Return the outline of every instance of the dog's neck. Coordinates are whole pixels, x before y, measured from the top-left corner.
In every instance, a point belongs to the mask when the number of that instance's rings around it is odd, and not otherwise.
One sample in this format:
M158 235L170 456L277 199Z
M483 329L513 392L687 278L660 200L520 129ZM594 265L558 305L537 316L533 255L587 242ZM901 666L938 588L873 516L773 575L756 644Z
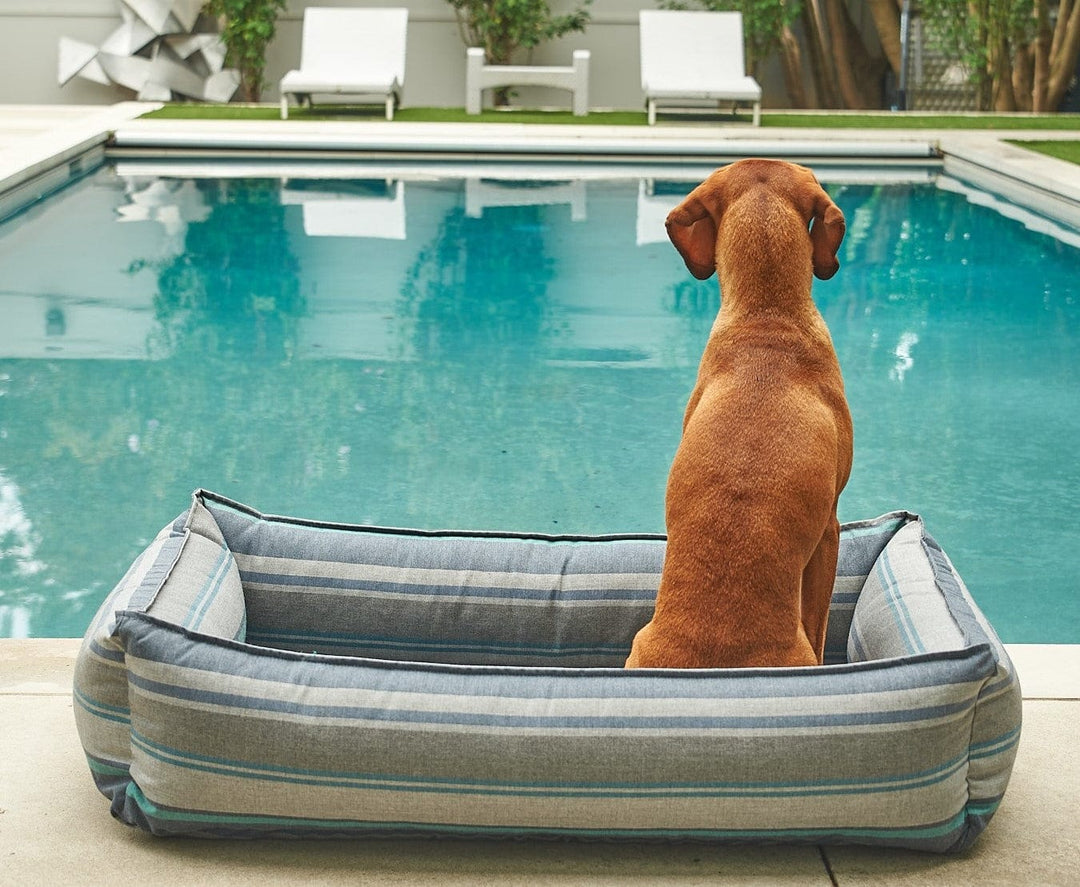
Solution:
M717 271L722 297L722 311L742 313L782 313L792 318L803 311L817 312L811 297L813 271L812 250L807 223L789 203L763 189L746 194L727 209L719 226L717 246Z

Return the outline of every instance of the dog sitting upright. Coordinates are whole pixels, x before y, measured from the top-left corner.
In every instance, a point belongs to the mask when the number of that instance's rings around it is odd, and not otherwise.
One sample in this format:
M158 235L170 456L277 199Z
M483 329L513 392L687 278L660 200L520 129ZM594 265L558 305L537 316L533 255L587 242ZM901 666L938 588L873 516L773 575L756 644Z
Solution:
M749 158L717 170L666 217L667 233L693 275L702 280L717 270L723 303L710 333L683 422L683 435L670 470L666 494L667 546L654 614L634 639L626 667L714 667L799 666L821 664L839 544L837 501L852 466L852 427L839 365L828 330L811 297L812 274L827 280L840 268L836 255L845 232L845 218L808 169L784 162Z

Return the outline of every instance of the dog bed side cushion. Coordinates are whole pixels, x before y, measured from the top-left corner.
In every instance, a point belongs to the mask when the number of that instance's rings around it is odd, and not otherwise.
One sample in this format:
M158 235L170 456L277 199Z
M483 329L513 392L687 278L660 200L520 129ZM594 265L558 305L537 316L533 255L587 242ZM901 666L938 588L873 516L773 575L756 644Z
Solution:
M121 610L145 612L208 635L242 639L246 620L243 593L235 562L213 517L196 498L190 510L162 529L136 560L99 608L86 633L75 663L73 702L78 733L97 785L111 800L122 794L129 778L131 749L128 677L122 645L117 635L116 613Z
M966 648L917 660L895 659L810 669L652 671L464 666L370 660L271 650L200 635L134 610L120 616L118 626L131 678L132 778L115 813L124 821L161 835L242 836L320 836L425 834L808 842L861 842L943 851L965 846L974 837L968 812L970 737L979 692L996 670L988 647Z
M635 633L651 618L664 555L664 537L648 534L585 536L411 530L331 524L262 514L249 507L204 490L200 496L225 535L243 580L248 619L247 643L298 652L458 664L578 667L614 667L623 665ZM846 662L850 621L861 588L880 551L896 531L915 516L900 511L842 528L839 567L830 612L825 654L829 663Z
M1005 793L1017 751L1022 721L1022 694L1015 668L994 630L975 603L954 566L938 543L927 533L922 520L914 520L899 530L882 550L864 584L853 613L848 646L849 662L896 659L915 663L934 655L947 655L949 651L984 648L991 653L994 669L973 698L969 752L966 768L968 798L965 808L973 840L994 814Z
M456 664L581 667L622 666L633 635L651 617L666 541L655 534L619 534L604 536L560 536L482 531L431 531L334 524L267 515L205 491L201 495L229 543L243 581L248 620L246 640L249 644L297 652Z

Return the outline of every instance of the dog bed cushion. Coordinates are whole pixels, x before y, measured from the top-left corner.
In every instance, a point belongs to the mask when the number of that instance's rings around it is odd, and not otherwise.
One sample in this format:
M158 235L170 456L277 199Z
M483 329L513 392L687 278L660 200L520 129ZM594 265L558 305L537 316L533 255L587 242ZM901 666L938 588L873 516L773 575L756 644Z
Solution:
M899 512L844 526L823 667L798 669L622 670L634 633L650 618L665 546L661 536L558 537L528 534L417 531L331 524L266 515L201 489L186 512L162 530L99 609L77 657L74 698L78 730L95 780L119 820L160 835L233 836L459 835L864 843L956 852L969 846L999 806L1008 781L1020 732L1020 692L1013 666L948 559L915 515Z

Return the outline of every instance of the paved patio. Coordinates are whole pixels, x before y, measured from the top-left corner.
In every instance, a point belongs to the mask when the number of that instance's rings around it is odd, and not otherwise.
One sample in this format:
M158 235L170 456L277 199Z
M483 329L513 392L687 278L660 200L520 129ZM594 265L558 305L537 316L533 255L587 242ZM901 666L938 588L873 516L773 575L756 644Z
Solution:
M484 841L218 842L156 839L128 829L109 818L107 803L94 789L74 728L71 695L73 666L78 640L0 640L0 885L42 882L70 885L99 883L113 876L142 884L440 884L722 884L957 885L1080 885L1080 828L1073 808L1080 793L1080 750L1073 719L1080 719L1080 646L1011 646L1025 696L1023 734L1009 792L991 825L969 853L955 858L861 848L771 847L733 848L694 844L653 845ZM245 140L291 151L332 137L340 150L415 150L434 139L460 146L470 137L534 151L560 144L561 152L587 154L601 150L678 151L701 155L786 141L789 146L890 145L941 147L953 162L1008 196L1011 187L1046 213L1080 212L1080 167L1031 154L1003 141L1011 136L1077 138L1077 133L969 133L754 130L748 127L657 127L649 131L569 127L521 130L426 125L269 123L253 125L131 121L148 106L125 103L108 107L0 106L0 216L4 194L30 196L58 185L51 173L104 146L105 133L119 132L130 145L171 139L223 144Z

